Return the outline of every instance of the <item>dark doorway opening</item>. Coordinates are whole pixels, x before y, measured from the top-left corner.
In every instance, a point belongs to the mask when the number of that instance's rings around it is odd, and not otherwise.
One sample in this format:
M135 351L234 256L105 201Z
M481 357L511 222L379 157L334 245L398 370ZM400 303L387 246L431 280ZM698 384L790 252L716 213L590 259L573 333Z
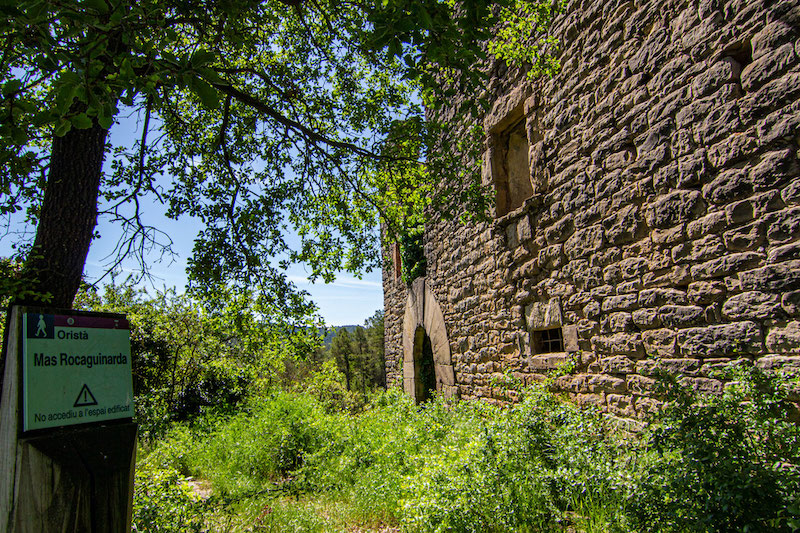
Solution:
M418 327L415 334L415 347L414 351L415 359L415 373L416 377L415 384L416 402L421 403L431 399L437 388L433 352L431 339L422 327Z

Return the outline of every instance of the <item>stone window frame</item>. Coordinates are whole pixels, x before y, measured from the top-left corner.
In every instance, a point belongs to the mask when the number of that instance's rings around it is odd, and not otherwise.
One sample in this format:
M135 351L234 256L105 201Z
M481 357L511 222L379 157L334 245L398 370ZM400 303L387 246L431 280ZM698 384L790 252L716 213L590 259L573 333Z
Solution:
M526 101L530 94L530 87L526 84L522 84L508 94L496 100L491 111L484 117L484 130L486 134L486 148L482 176L483 185L492 186L495 191L495 218L500 218L519 209L525 204L526 200L536 194L531 177L531 148L532 144L528 124ZM506 153L503 146L508 142L508 138L522 124L527 142L528 176L530 183L530 194L515 205L508 206L509 177L505 167L506 159Z
M565 324L563 317L562 306L560 298L554 297L544 301L534 301L524 307L525 321L528 335L529 353L530 357L573 353L579 351L577 328L574 324ZM551 331L560 330L561 351L546 351L542 349L541 342L542 331Z

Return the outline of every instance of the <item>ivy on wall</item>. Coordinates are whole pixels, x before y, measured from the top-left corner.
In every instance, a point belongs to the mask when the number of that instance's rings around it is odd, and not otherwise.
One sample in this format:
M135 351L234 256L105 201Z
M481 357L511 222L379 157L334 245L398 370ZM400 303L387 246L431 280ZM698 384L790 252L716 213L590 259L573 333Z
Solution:
M402 269L402 278L405 284L409 285L417 278L425 276L427 263L424 253L423 239L424 231L424 225L420 224L410 230L399 238Z

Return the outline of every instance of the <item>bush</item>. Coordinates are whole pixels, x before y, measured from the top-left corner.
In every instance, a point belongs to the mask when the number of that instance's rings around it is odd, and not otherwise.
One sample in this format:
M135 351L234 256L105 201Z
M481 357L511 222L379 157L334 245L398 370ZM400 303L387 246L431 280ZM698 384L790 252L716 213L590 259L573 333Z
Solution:
M560 399L540 387L522 391L522 402L506 409L475 401L448 402L439 397L418 407L397 389L373 397L358 415L336 410L308 394L278 393L251 402L248 409L231 417L202 416L189 425L176 426L146 459L153 465L210 479L218 495L229 499L272 498L266 506L274 515L259 520L269 531L307 527L316 530L392 524L413 531L555 531L573 528L583 532L680 531L790 531L798 528L798 514L800 435L797 426L787 420L787 384L751 368L739 368L732 377L736 382L720 397L696 396L674 380L664 389L670 406L639 435L620 431L619 422ZM314 514L332 511L347 518L347 527ZM297 512L291 510L287 492L299 498Z
M197 501L176 470L152 468L140 463L136 471L135 482L132 531L139 533L173 533L187 533L204 531L204 525L202 504Z
M787 419L791 405L787 400L787 383L776 376L770 376L753 367L740 366L726 370L726 377L734 380L721 396L698 396L666 376L669 405L645 434L646 439L640 453L649 455L650 461L641 471L638 485L631 495L632 520L643 531L745 531L790 531L798 528L797 496L800 492L800 429Z

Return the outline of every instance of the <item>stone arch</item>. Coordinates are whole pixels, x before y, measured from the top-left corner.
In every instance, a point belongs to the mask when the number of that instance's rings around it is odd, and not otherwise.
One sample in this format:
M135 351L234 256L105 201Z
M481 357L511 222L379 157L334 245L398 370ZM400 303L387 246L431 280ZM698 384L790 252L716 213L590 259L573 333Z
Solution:
M437 300L424 278L418 278L412 284L407 297L403 322L403 382L405 392L418 402L426 399L420 373L425 337L429 337L433 360L436 390L448 397L455 396L457 391L451 357L450 347L443 315Z

